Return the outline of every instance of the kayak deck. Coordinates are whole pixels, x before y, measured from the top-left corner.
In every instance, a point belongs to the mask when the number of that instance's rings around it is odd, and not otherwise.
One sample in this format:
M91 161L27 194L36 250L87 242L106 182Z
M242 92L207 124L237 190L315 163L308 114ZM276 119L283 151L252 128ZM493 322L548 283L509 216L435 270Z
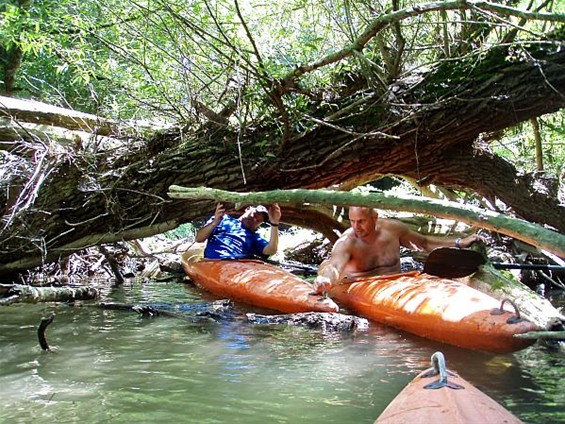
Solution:
M196 284L218 296L255 306L288 313L311 312L338 312L339 308L331 299L314 294L312 286L307 282L286 271L258 260L229 260L203 259L200 251L192 249L182 254L181 261L184 271Z
M501 353L513 352L533 344L535 340L517 339L514 334L540 330L535 324L524 320L513 323L507 320L515 314L507 311L499 315L492 315L491 310L500 308L500 302L485 294L456 281L440 278L417 272L409 272L400 274L371 277L350 282L346 281L333 287L329 292L332 298L355 313L375 321L430 339L474 350Z
M522 422L509 411L461 377L445 370L448 376L430 375L430 369L421 373L416 377L397 395L376 420L374 424L406 424L423 423L446 424L518 424Z

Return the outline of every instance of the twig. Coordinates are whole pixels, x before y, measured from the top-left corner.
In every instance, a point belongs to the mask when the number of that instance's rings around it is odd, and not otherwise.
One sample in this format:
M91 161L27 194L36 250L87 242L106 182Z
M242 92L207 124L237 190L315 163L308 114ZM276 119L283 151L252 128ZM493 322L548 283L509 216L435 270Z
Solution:
M103 246L99 246L99 249L101 253L102 253L109 264L116 279L116 283L121 286L124 282L124 278L121 272L118 264L113 255Z
M539 270L539 274L545 279L556 286L562 289L565 289L565 285L555 280L543 272Z
M42 317L37 331L40 347L41 345L42 350L47 351L51 351L50 347L49 346L45 337L45 333L47 326L51 324L53 322L55 314L51 313L52 314L48 317Z

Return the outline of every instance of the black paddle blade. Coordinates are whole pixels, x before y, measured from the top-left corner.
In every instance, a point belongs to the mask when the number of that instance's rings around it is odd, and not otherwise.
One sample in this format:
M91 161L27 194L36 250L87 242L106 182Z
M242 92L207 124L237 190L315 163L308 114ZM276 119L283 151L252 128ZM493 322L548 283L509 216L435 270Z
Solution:
M439 247L430 252L425 262L423 272L432 275L438 276L444 278L459 278L467 276L477 271L479 266L485 264L486 260L482 254L474 250L468 249L462 249L447 247Z

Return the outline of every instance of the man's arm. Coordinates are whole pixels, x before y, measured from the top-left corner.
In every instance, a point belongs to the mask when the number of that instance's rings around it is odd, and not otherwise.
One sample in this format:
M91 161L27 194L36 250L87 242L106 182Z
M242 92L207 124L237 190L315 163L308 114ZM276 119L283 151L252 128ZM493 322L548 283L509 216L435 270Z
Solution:
M205 241L209 238L213 231L218 225L221 221L225 213L225 210L222 204L218 203L216 207L214 215L214 219L209 223L198 230L195 236L195 242L201 243Z
M269 221L271 224L271 232L269 242L262 251L263 255L270 256L276 253L278 249L279 233L279 228L278 228L282 214L279 205L275 203L269 207L268 213L269 215Z
M425 236L417 232L411 230L403 224L400 224L404 227L403 231L399 229L399 239L401 245L412 250L429 252L438 247L447 247L468 248L474 243L482 240L479 235L473 234L463 238L449 238L433 236Z
M350 258L350 253L347 241L344 237L336 242L332 251L329 259L322 263L318 271L318 274L314 282L314 288L317 294L321 294L327 292L331 287L334 284L342 278L343 272Z

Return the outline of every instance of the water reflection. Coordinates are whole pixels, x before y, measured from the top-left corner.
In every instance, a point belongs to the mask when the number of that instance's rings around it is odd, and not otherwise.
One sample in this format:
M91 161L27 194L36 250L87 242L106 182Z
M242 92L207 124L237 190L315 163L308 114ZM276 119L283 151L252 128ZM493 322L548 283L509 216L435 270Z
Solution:
M563 374L565 357L538 346L510 355L493 355L470 351L432 342L372 323L369 330L352 334L329 333L303 328L246 324L238 320L219 323L195 323L167 317L147 319L128 312L56 305L14 305L0 310L0 395L2 399L0 422L44 423L59 422L115 423L148 422L219 423L316 423L373 422L383 409L415 374L428 367L431 354L437 350L444 351L448 366L529 423L565 422ZM132 284L107 291L111 300L131 303L144 301L179 304L203 301L198 290L177 284ZM43 353L37 344L36 327L40 318L53 311L57 314L47 332L47 338L57 353Z

